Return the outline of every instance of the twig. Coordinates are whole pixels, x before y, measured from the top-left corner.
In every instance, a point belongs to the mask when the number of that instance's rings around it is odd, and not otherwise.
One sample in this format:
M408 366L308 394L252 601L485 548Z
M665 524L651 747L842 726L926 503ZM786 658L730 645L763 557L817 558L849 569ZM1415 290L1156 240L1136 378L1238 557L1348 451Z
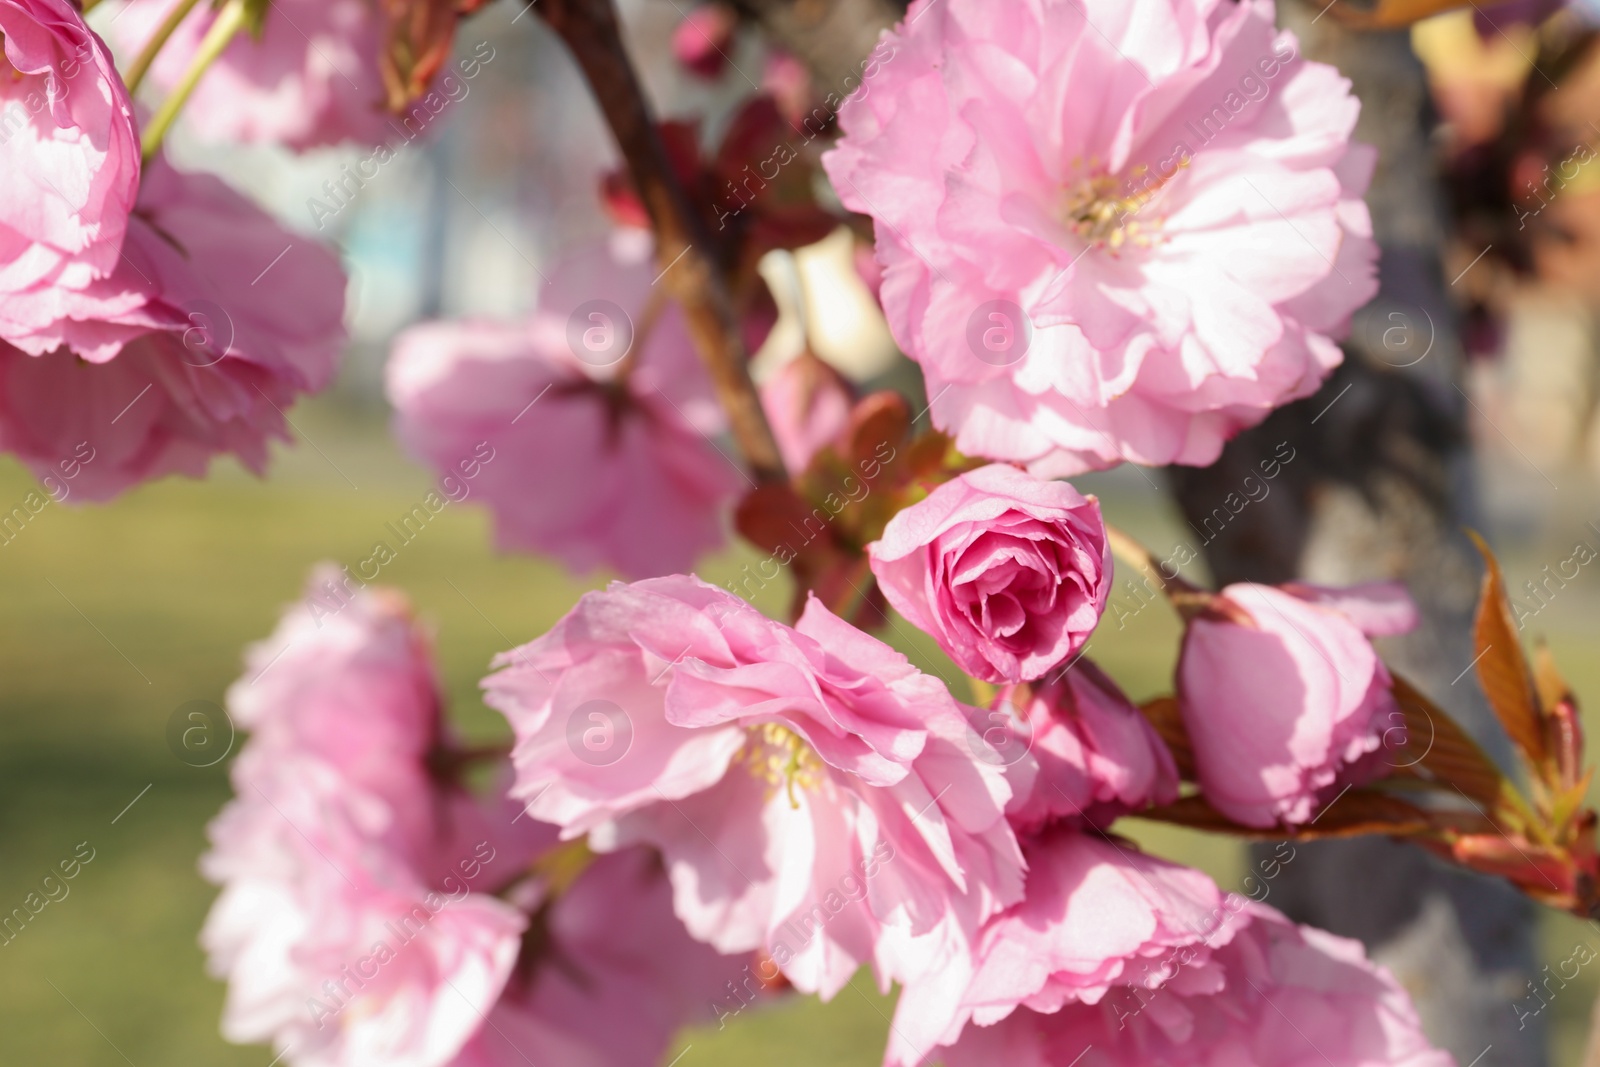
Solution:
M128 69L125 82L130 95L137 93L142 81L161 50L181 24L198 4L200 0L182 0L166 16Z
M228 0L200 44L185 74L162 103L144 130L142 144L144 161L148 163L157 153L168 130L210 66L226 49L238 32L246 26L247 10L245 0Z
M729 417L732 432L758 483L784 482L787 478L781 455L750 375L737 310L712 240L676 178L641 85L621 38L613 0L542 0L536 10L568 46L582 70L616 139L654 228L662 279L684 307L691 337L709 369L715 389Z

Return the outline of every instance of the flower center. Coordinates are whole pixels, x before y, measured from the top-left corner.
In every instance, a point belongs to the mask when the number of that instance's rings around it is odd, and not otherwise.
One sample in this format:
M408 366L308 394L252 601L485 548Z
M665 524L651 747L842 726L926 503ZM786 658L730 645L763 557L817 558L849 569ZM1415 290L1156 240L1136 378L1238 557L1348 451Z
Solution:
M1097 160L1090 161L1088 174L1071 182L1065 193L1062 218L1075 234L1094 247L1108 247L1115 252L1127 244L1148 248L1159 242L1163 218L1139 219L1135 217L1180 170L1189 164L1185 157L1171 172L1152 176L1148 166L1141 164L1134 167L1126 189L1118 178L1102 170Z
M818 787L822 780L823 768L820 760L808 744L795 732L777 723L764 723L749 730L749 737L741 757L753 775L766 781L771 787L768 796L780 785L784 787L792 808L799 809L796 787L807 790Z

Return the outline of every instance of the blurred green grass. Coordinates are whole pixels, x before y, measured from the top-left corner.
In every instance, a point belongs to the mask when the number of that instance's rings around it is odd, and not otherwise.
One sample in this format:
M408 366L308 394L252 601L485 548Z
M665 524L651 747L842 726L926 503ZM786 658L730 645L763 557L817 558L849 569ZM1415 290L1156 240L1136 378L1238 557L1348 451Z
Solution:
M355 564L428 489L427 477L397 454L380 419L323 401L298 412L295 420L317 446L282 450L267 482L222 463L208 481L170 480L138 489L110 506L48 506L0 551L0 913L8 912L83 841L95 851L63 900L49 904L0 954L0 1064L70 1063L90 1067L173 1064L267 1067L272 1051L226 1045L217 1032L224 988L206 975L196 936L215 891L196 874L206 823L229 797L225 765L192 769L167 750L168 717L187 700L221 701L246 644L266 636L316 560ZM470 504L449 506L384 569L379 581L403 588L437 629L439 659L456 720L473 737L500 736L505 725L478 701L477 686L493 653L545 631L586 587L546 561L494 554L484 513ZM743 1014L719 1032L710 1026L685 1033L683 1067L836 1065L871 1067L879 1062L893 1004L860 975L832 1004L792 998ZM1155 604L1123 628L1103 625L1092 654L1138 698L1168 690L1177 631L1171 612ZM1154 851L1205 868L1228 887L1238 883L1242 851L1232 842L1135 822L1127 831ZM1581 693L1600 693L1590 634L1575 623L1552 640ZM1557 1003L1562 1063L1572 1063L1597 981L1588 975ZM1159 541L1174 533L1172 519L1147 499L1117 500L1107 488L1107 512L1131 531ZM1554 916L1544 925L1553 960L1565 958L1584 926ZM34 483L8 460L0 465L0 503L20 501ZM930 641L906 649L924 669L949 673ZM707 577L730 576L749 559L735 553L707 564ZM763 609L781 613L785 592L773 586Z

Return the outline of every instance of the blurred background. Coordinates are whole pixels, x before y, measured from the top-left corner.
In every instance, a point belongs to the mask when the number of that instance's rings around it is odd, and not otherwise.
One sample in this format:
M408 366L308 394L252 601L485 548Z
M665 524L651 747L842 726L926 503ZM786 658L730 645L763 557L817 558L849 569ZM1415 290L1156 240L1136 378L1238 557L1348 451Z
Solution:
M429 477L392 443L381 387L382 364L395 331L426 317L519 316L538 305L541 267L574 238L606 228L595 190L614 153L569 59L541 23L511 2L491 6L462 26L457 51L492 55L431 141L409 145L322 228L309 203L361 153L324 150L301 155L173 141L182 165L219 171L299 230L339 244L349 273L352 346L337 388L290 413L297 441L279 449L268 481L221 461L206 482L172 480L134 490L109 507L51 503L18 532L0 535L0 912L17 905L62 858L93 855L71 888L0 950L0 1064L270 1065L271 1050L228 1046L217 1032L224 987L207 976L195 937L215 892L195 871L206 824L228 798L227 761L194 768L168 747L168 721L189 700L221 702L246 643L265 637L315 561L355 562L429 489ZM1572 142L1600 143L1600 50L1580 8L1555 27L1485 26L1469 12L1430 19L1411 34L1427 67L1451 229L1444 273L1465 320L1463 385L1470 411L1472 511L1503 559L1530 638L1547 640L1600 728L1600 560L1572 569L1578 545L1600 546L1600 165L1564 159ZM385 567L381 581L406 591L433 626L456 721L476 738L508 733L476 694L491 655L543 632L587 586L540 560L494 554L485 515L471 500L450 506ZM784 315L757 361L762 368L795 354L803 341L858 382L910 381L852 265L852 241L846 233L794 256L776 252L764 269ZM827 1006L792 998L682 1037L682 1067L743 1063L876 1065L893 1003L863 978ZM665 44L684 14L674 0L637 0L623 5L636 56L664 115L704 113L712 130L763 70L758 43L741 41L729 71L712 83L685 75ZM1137 700L1169 691L1178 626L1170 610L1119 595L1094 639L1093 654ZM1159 482L1130 469L1079 480L1102 498L1108 518L1157 549L1194 538ZM1246 864L1238 843L1131 821L1118 827L1163 855L1201 867L1237 889ZM1579 1064L1600 968L1586 969L1553 999L1552 1063ZM1580 942L1600 946L1600 928L1547 912L1538 926L1543 959L1565 960ZM1381 327L1426 359L1432 325L1403 315ZM0 505L22 499L34 483L15 463L0 459ZM717 581L757 558L734 550L701 568ZM925 670L955 677L931 644L906 649ZM781 615L788 591L771 587L762 608Z

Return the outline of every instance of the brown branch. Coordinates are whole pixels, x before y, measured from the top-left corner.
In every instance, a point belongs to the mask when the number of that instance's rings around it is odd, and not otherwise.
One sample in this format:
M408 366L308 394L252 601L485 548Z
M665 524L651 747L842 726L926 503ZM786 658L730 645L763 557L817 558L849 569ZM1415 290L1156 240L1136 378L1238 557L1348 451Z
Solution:
M613 0L540 0L535 9L568 46L580 66L620 148L633 181L652 220L663 281L684 308L691 336L708 368L736 440L758 482L773 483L787 480L781 455L750 375L738 314L713 241L674 174L648 102L622 40Z

